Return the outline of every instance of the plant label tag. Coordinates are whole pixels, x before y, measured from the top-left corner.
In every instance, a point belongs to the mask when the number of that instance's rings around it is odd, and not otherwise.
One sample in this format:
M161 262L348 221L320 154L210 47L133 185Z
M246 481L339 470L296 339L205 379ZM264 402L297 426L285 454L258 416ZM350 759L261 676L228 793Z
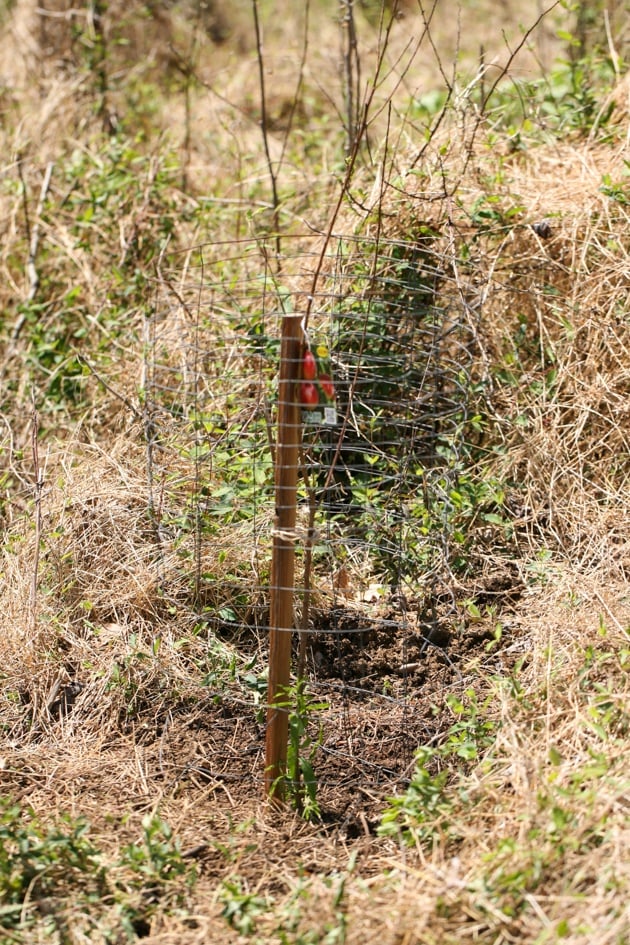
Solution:
M304 425L313 426L313 425L326 426L335 426L337 423L337 409L333 406L326 406L310 410L302 410L302 421Z
M324 344L320 344L313 348L309 344L303 349L301 367L301 378L297 388L297 393L302 409L302 421L304 425L329 427L337 425L337 414L335 402L335 387L331 374L330 356L328 347Z

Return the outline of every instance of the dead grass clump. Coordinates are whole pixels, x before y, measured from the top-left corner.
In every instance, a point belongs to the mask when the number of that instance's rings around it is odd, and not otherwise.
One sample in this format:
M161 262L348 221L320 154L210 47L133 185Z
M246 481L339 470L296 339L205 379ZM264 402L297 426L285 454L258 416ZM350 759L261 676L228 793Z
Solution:
M139 450L135 455L126 442L117 453L105 454L99 450L84 451L80 460L68 451L59 459L49 458L43 492L39 566L35 573L34 532L23 522L12 527L4 574L2 656L7 692L6 706L14 738L36 740L51 727L57 734L59 724L99 733L127 728L131 723L152 725L174 704L198 694L200 665L210 674L238 659L228 643L208 642L209 627L222 624L217 615L228 610L225 620L245 623L256 602L242 598L244 584L251 583L252 553L247 541L236 541L231 549L223 543L206 542L198 561L195 557L194 538L165 528L151 515ZM207 583L200 575L212 575Z
M194 0L161 4L134 4L110 3L98 9L69 4L63 0L49 0L40 6L27 0L19 0L8 15L6 26L11 33L15 53L23 58L25 68L36 69L42 79L54 72L62 72L87 66L104 69L119 82L121 70L127 72L142 62L145 78L155 77L158 70L176 72L178 61L177 48L188 49L204 41L221 44L231 39L237 47L243 39L241 11L229 10L214 2L199 3Z
M426 223L426 211L436 238L432 247L436 260L447 274L438 287L438 304L463 306L476 321L477 377L486 387L491 428L481 444L488 450L497 435L505 458L496 460L499 479L522 493L517 503L521 517L528 521L532 547L546 540L580 568L627 573L628 523L624 505L628 486L628 327L623 308L628 267L627 248L630 224L623 199L617 199L624 172L623 149L581 144L543 147L528 155L528 161L500 159L493 179L488 170L482 187L466 173L457 187L457 213L428 202L434 177L419 178L427 190L412 190L406 199L394 194L392 201L413 233L414 218ZM384 227L391 231L393 222L385 220ZM386 190L384 210L390 208Z
M513 478L526 483L536 514L544 513L557 547L583 569L617 567L622 575L627 567L627 520L623 509L628 483L628 429L627 403L630 381L627 364L628 330L622 303L628 263L627 248L630 220L607 182L619 179L622 161L614 156L583 154L580 149L565 158L565 167L577 169L571 186L566 169L558 203L552 187L545 207L553 235L547 242L528 234L529 254L521 241L519 256L508 262L496 297L491 292L481 330L499 368L494 390L499 418L507 415L524 434L520 451L512 435L510 455L517 463ZM529 215L530 200L539 212L536 193L541 191L533 160L534 176L528 178L518 164L511 182Z
M589 940L614 943L628 933L630 918L623 892L630 878L624 864L628 862L627 777L617 752L628 736L627 677L623 669L627 654L628 601L622 585L602 596L596 583L576 580L572 571L562 570L555 573L555 586L540 593L525 606L534 659L527 664L517 691L503 690L494 706L501 721L485 774L483 764L466 781L466 791L461 793L486 823L485 839L469 834L465 823L457 819L455 831L461 833L463 842L452 850L453 859L440 865L444 885L439 895L439 920L434 918L431 931L410 940L421 942L439 940L451 942L475 926L487 938L514 936L532 942L544 929L562 931L569 941L579 943ZM415 888L414 869L410 870L403 884Z

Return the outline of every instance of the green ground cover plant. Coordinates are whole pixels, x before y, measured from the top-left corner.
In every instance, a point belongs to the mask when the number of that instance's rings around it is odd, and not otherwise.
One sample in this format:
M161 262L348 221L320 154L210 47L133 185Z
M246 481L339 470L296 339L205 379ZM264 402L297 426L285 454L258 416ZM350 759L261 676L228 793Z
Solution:
M20 934L48 937L51 941L72 942L78 934L100 933L105 941L133 940L147 928L156 909L173 909L183 904L185 896L182 890L194 886L194 868L184 860L168 825L156 817L147 816L142 822L142 839L122 848L119 862L108 862L103 852L89 837L89 823L61 814L58 823L47 826L40 823L34 811L8 799L2 801L0 883L3 896L0 925L9 940L21 940Z

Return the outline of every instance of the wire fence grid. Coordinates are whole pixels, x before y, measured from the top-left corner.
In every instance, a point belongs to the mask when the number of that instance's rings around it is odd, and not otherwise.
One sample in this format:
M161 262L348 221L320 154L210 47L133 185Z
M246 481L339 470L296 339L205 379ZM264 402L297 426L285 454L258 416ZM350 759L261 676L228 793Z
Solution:
M430 735L418 702L426 699L427 660L433 656L449 678L456 672L444 643L456 614L457 510L461 508L460 480L465 463L477 359L476 336L482 303L469 302L453 264L434 249L430 237L407 242L332 234L323 251L321 238L301 238L298 249L279 258L256 241L197 247L172 269L160 268L152 313L145 321L143 390L149 503L158 546L189 575L194 626L206 628L210 646L220 640L253 653L249 678L256 700L261 700L269 623L270 565L275 513L274 474L280 323L285 312L303 313L306 341L327 350L336 391L336 423L312 423L313 413L303 410L296 528L295 661L300 653L312 700L322 700L327 721L319 738L321 778L334 783L390 780L407 772L422 735ZM169 599L169 573L165 564L161 592Z

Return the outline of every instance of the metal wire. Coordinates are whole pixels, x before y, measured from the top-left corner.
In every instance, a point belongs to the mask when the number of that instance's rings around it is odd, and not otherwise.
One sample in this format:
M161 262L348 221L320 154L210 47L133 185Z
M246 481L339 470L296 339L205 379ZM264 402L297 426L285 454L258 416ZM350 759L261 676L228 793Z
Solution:
M316 237L296 237L296 248L278 261L256 242L194 247L178 266L160 268L153 310L145 322L144 398L148 504L154 523L164 597L181 586L181 571L189 575L190 604L196 622L235 644L254 635L263 654L268 620L270 552L274 526L274 432L280 320L285 311L310 312L307 337L328 346L337 397L337 425L304 425L298 523L293 536L298 562L295 596L298 623L306 591L311 595L307 668L312 690L340 694L343 737L350 747L357 704L381 698L402 705L401 731L406 730L413 681L406 649L410 638L421 639L420 656L438 643L440 627L455 615L453 505L463 461L475 352L475 322L481 311L464 300L449 262L430 243L361 239L343 234L330 240L322 263ZM367 685L356 674L357 652L390 635L397 657L397 680L389 686ZM304 587L300 566L309 550L313 561L309 588ZM399 768L408 767L410 746L402 737ZM311 284L316 266L320 271L315 293Z

